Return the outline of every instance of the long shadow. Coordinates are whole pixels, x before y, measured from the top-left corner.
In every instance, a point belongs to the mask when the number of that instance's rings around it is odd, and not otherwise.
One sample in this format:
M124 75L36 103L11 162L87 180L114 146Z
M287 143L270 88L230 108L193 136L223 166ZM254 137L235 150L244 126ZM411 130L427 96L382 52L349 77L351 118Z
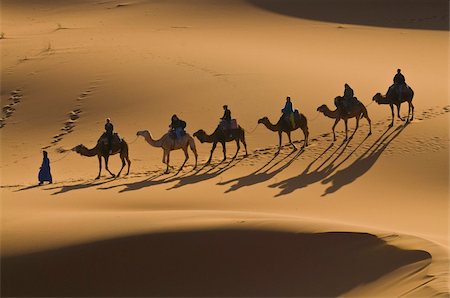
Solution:
M130 183L121 184L103 188L99 188L102 190L121 187L125 187L118 192L120 193L138 190L144 188L176 182L178 182L177 184L167 190L179 188L186 185L197 183L211 179L218 176L223 173L232 168L242 160L242 158L232 160L220 168L220 164L215 166L211 169L204 173L193 172L193 174L184 176L174 175L156 180L162 175L144 179L146 180Z
M216 166L214 167L215 171L212 171L212 169L210 169L204 173L195 175L185 176L187 177L182 177L178 179L178 183L173 186L167 189L169 190L179 188L188 185L193 184L212 179L219 176L234 167L240 162L243 160L241 159L230 160L226 165L219 168Z
M408 124L405 124L398 127L393 131L386 135L387 131L369 148L352 163L348 167L338 171L331 176L323 180L322 184L332 183L321 196L325 196L335 192L347 185L353 182L358 178L362 176L369 171L392 141L396 139L401 134Z
M304 148L299 151L293 151L283 158L269 167L262 171L273 159L263 166L257 170L245 176L217 183L217 185L225 185L233 183L225 192L226 193L232 192L237 190L243 187L246 187L258 184L267 181L271 179L291 165L304 151ZM274 168L281 163L288 158L288 161L281 166L275 170L271 171ZM292 157L289 159L290 155Z
M400 268L411 264L413 268L405 272L404 279L415 270L426 268L431 262L432 255L424 250L408 250L394 246L371 234L349 232L295 233L249 229L220 229L210 230L154 233L114 238L13 256L2 257L1 292L2 297L203 297L335 297L343 295L351 290L374 281Z
M436 30L449 30L449 2L446 0L424 1L396 0L397 1L376 0L364 1L363 4L357 1L349 0L247 0L250 3L260 8L276 13L293 17L343 24L351 24L382 27ZM338 28L346 28L342 26Z
M36 188L43 187L47 186L49 184L44 185L34 184L36 185L32 185L24 187L23 187L12 192L17 192L24 191Z
M55 187L45 188L45 190L53 190L58 189L60 190L53 193L51 194L53 195L57 195L65 193L71 191L84 189L94 187L105 184L111 182L115 180L115 178L107 178L106 180L102 180L100 181L96 180L94 181L71 185L66 185Z
M289 194L299 189L307 187L307 186L320 181L327 177L336 170L336 166L334 164L342 155L345 151L349 143L350 142L343 142L319 165L311 172L311 167L335 145L332 143L317 157L308 165L302 173L297 176L288 179L269 185L270 188L280 188L281 192L274 196L277 197ZM358 148L365 140L365 139L356 147ZM349 154L351 155L356 149ZM333 160L333 156L335 156Z

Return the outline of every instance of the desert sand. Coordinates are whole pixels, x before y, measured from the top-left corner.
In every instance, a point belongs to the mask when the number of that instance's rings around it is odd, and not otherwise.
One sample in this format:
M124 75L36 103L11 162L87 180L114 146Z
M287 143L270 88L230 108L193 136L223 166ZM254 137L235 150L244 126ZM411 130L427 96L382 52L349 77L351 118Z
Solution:
M425 297L449 295L449 60L448 1L434 0L369 1L255 0L81 1L3 0L1 6L1 296L284 296ZM161 149L150 146L135 132L148 129L156 139L166 133L173 113L187 121L187 132L192 134L200 128L212 134L222 116L222 104L227 104L246 133L249 156L242 149L234 161L235 142L227 143L227 160L222 162L222 147L218 145L211 165L205 165L212 144L196 142L200 165L193 171L193 153L183 170L175 175L185 156L180 150L171 152L172 173L164 174ZM78 144L94 147L109 116L117 132L128 142L132 164L130 175L113 178L104 170L97 181L98 158L81 156L70 150ZM344 143L344 122L337 125L337 141L333 142L331 130L334 120L316 112L323 103L334 109L333 98L342 94L344 83L350 84L372 120L372 136L364 118L353 138ZM286 96L291 96L293 103L308 119L310 145L302 150L303 134L298 130L291 134L298 150L293 152L284 134L282 151L277 156L278 135L256 122L265 116L276 123ZM397 68L401 68L414 92L415 119L409 123L396 119L391 129L390 107L371 101L376 92L385 93ZM54 183L38 186L37 175L42 159L42 150L48 150ZM110 157L110 169L117 174L121 165L118 155ZM349 120L349 129L352 134L356 119ZM405 118L408 104L402 104L401 113Z

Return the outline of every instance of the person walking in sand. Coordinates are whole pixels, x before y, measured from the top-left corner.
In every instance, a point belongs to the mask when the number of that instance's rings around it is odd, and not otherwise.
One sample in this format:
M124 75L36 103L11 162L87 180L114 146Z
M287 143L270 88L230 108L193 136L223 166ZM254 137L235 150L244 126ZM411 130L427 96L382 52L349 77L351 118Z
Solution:
M105 132L108 142L109 154L113 153L112 152L112 147L113 135L114 127L112 123L110 118L108 118L106 119L105 128Z
M50 161L48 157L48 153L47 151L43 151L43 159L42 164L39 171L38 178L39 181L39 185L41 185L45 182L50 182L48 183L52 184L52 177L50 169Z

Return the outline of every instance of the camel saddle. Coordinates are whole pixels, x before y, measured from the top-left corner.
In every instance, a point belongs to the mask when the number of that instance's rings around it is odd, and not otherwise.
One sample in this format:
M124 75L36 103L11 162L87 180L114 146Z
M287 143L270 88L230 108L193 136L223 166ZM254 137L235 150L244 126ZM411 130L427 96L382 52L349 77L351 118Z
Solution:
M106 132L104 132L98 140L98 143L100 143L100 142L106 145L110 145L108 143L108 136ZM113 145L120 144L120 143L122 140L118 134L119 133L113 133L112 140Z
M400 87L402 87L402 92L403 94L408 91L409 87L406 83L402 84L394 84L390 86L387 92L386 97L391 97L395 99L399 99L400 97L399 95Z

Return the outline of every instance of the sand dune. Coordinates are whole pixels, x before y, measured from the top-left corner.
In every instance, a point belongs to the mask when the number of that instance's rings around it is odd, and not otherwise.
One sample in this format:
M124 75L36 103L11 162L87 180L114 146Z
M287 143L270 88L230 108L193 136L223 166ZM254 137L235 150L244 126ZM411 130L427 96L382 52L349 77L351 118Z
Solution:
M263 0L78 1L4 0L2 4L1 75L1 290L3 296L325 296L383 297L448 295L449 170L448 2L444 1L357 1ZM193 156L180 174L174 174L185 158L181 151L171 153L172 173L165 175L161 149L150 146L135 133L146 128L156 139L167 132L170 117L175 113L188 122L187 131L191 134L200 128L210 133L216 128L225 103L246 132L249 156L242 151L232 160L236 148L233 142L227 144L227 160L223 162L220 144L210 165L206 165L212 145L196 141L200 166L193 171ZM120 135L128 142L132 162L130 175L112 178L104 172L100 180L94 180L98 172L98 160L77 155L69 149L81 143L93 148L104 128L104 118L110 117ZM344 143L344 124L338 123L335 143L331 130L334 120L316 112L322 103L332 107L334 97L342 94L344 83L350 83L372 119L372 135L367 137L368 125L364 120L352 139ZM303 150L293 151L285 136L278 156L278 135L256 122L265 116L276 122L287 95L308 120L311 144ZM415 118L409 124L396 118L390 129L390 107L372 102L374 94L386 91L397 68L401 68L414 92ZM36 176L41 162L41 149L49 151L54 184L37 186ZM110 157L110 169L116 174L120 168L118 155ZM303 145L303 134L298 130L291 135L298 149ZM355 120L349 120L349 133L353 133ZM406 117L406 104L402 105L401 114Z
M448 1L439 0L427 1L417 1L405 0L397 1L373 0L361 2L352 0L337 1L327 0L304 0L300 1L290 0L249 0L247 1L261 8L278 13L299 18L343 24L349 24L395 28L419 29L432 30L449 30L449 5Z
M390 244L394 238L397 243L408 237L396 235L378 237L369 233L347 232L305 232L311 227L321 230L328 229L327 225L287 218L241 213L178 213L178 218L196 215L188 226L171 219L170 225L179 228L166 228L162 231L107 239L53 249L2 258L3 295L36 296L236 296L335 296L344 294L353 289L362 287L390 273L400 279L414 273L415 277L408 283L413 284L429 283L431 278L426 275L426 269L431 262L431 255L428 251L404 249ZM391 293L394 289L385 285L378 293ZM211 227L211 215L216 217L215 224ZM158 216L174 217L169 212ZM152 221L152 214L148 213L146 219ZM189 227L196 222L197 228ZM106 219L105 215L94 215ZM135 220L141 216L134 214ZM304 232L294 230L301 228Z

